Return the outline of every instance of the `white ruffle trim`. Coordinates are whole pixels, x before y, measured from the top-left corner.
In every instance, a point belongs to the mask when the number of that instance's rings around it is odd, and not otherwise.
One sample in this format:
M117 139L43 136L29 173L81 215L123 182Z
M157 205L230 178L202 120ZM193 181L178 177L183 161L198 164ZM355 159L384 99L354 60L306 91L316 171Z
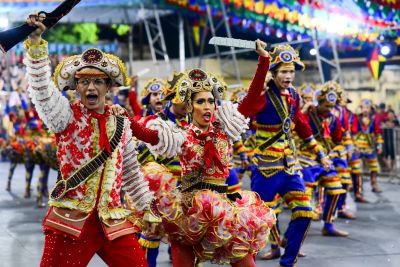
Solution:
M154 198L154 194L149 190L148 182L144 180L144 177L141 171L137 158L138 153L135 148L136 142L132 140L132 136L131 131L129 127L127 127L126 138L126 145L124 153L123 166L123 171L122 184L124 191L126 191L131 198L134 206L137 210L147 209L151 200Z
M41 69L45 66L49 66L50 65L50 61L48 57L46 55L46 58L42 58L38 60L36 60L32 59L29 55L25 54L25 56L23 60L24 65L26 65L28 69L40 70ZM36 63L33 63L34 62Z
M68 125L72 120L73 114L68 101L55 87L54 83L51 80L48 84L47 89L41 90L35 90L31 87L36 85L33 84L28 87L28 92L33 104L34 104L39 116L43 121L50 131L55 133L59 133L63 131Z
M158 133L159 142L154 146L146 143L151 153L155 155L159 155L171 158L181 153L183 144L186 140L186 132L180 128L176 126L173 122L169 121L165 121L160 118L152 120L147 123L146 127L153 130L156 130Z
M68 125L72 121L73 115L70 105L67 99L61 95L61 93L57 90L53 81L51 81L51 70L49 65L50 61L47 57L36 60L32 59L29 55L25 55L24 61L23 61L27 68L29 86L28 91L30 97L40 117L49 129L51 131L55 133L62 132Z
M245 130L249 128L249 119L246 119L237 109L237 105L232 104L230 101L222 101L222 105L218 107L216 114L216 118L218 122L220 122L222 128L226 133L231 140L238 140L241 135Z

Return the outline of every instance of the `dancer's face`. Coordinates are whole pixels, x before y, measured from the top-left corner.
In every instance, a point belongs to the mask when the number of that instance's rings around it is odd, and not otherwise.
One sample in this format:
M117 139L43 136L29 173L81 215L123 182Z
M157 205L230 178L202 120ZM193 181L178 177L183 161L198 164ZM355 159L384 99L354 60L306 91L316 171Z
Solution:
M318 111L322 116L326 117L330 115L333 111L335 105L332 103L326 101L322 101L324 102L318 104Z
M311 97L304 97L303 100L304 104L312 104L313 102L313 98Z
M295 76L295 68L293 64L290 65L278 68L274 73L274 79L275 83L281 91L289 88L293 81Z
M364 105L363 107L362 105L362 111L363 115L369 115L371 111L371 110L370 106L368 106Z
M158 112L162 111L163 107L164 109L164 105L163 101L164 93L163 91L157 91L159 92L155 92L151 93L149 102L151 109L157 113Z
M204 131L208 130L209 127L216 108L215 98L211 92L200 92L195 94L192 98L192 102L193 110L192 114L193 122L196 126Z
M187 113L186 106L186 102L179 104L172 104L172 110L174 114L178 119L182 119L182 118L186 117Z
M108 79L100 78L86 77L82 77L77 80L76 86L76 90L79 94L83 105L90 110L92 110L98 113L104 113L105 103L105 98L107 93L110 88L110 83Z

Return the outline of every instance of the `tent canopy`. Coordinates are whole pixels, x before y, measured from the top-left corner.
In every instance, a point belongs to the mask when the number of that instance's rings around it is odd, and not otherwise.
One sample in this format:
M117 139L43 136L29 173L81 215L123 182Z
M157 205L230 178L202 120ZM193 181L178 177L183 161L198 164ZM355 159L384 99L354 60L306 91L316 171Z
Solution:
M153 1L149 0L142 1L136 0L83 0L67 15L59 22L68 23L75 23L92 22L100 24L109 24L113 23L122 24L134 24L140 22L145 18L149 18L153 17ZM15 2L0 2L0 17L7 18L10 23L21 22L25 21L28 14L33 11L44 11L49 12L56 8L62 1L58 0L45 0L39 1L25 0L27 1ZM159 10L159 14L163 15L171 13L173 11L163 10ZM143 4L144 10L140 9Z

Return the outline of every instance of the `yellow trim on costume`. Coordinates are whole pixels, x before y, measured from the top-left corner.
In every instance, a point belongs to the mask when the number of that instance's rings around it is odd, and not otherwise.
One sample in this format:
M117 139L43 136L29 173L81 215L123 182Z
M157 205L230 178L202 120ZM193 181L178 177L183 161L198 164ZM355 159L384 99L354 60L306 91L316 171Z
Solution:
M139 244L143 247L146 248L155 249L153 248L158 248L160 245L160 240L147 240L143 238L140 237L138 240Z
M46 57L48 54L48 43L46 40L42 39L40 40L39 44L32 44L30 39L28 39L24 41L24 45L27 52L30 57L37 60Z
M296 210L298 211L293 211L292 214L291 219L292 221L298 218L313 218L315 216L315 212L313 211L308 211L300 210Z

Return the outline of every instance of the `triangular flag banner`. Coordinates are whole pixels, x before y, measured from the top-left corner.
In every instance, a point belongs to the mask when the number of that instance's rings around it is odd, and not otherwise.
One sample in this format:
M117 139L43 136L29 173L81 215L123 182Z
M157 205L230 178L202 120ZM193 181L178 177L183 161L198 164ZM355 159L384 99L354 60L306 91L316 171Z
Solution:
M384 68L385 62L386 62L386 58L378 53L380 52L376 46L372 51L367 60L368 67L372 75L372 76L375 80L379 80L380 77Z

